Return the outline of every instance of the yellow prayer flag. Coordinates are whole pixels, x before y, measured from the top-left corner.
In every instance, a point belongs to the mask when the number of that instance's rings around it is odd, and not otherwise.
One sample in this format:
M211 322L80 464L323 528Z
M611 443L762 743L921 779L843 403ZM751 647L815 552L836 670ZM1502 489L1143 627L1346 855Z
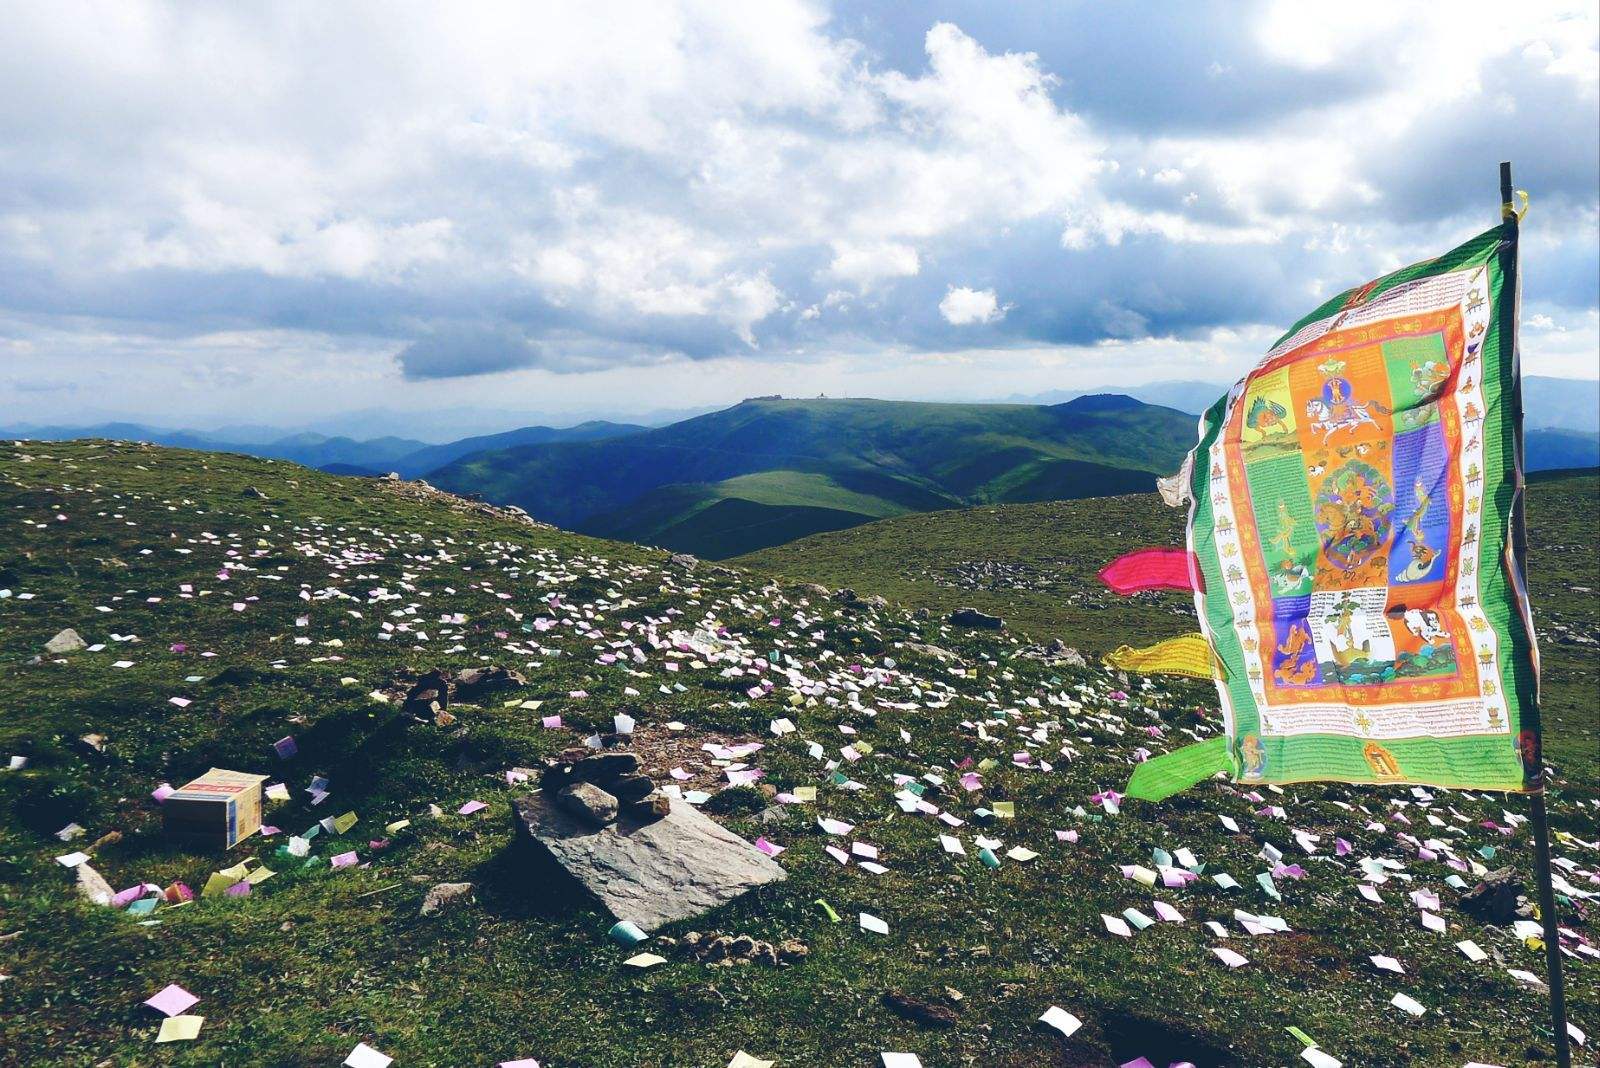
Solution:
M1103 663L1110 667L1147 674L1172 674L1201 679L1214 679L1220 670L1207 640L1198 632L1164 641L1141 650L1124 645L1103 658Z

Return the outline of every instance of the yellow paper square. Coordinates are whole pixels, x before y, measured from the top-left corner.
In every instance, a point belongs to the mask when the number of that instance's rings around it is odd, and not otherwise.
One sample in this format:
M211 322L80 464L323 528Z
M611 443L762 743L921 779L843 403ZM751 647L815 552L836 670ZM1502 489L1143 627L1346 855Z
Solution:
M158 1043L194 1040L200 1032L205 1017L197 1015L179 1015L163 1019L156 1041Z

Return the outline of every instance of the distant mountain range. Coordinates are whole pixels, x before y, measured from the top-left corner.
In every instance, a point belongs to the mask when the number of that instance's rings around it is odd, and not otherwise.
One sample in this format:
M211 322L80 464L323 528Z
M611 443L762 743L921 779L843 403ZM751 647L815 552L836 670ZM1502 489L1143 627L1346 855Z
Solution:
M304 432L283 436L269 436L270 427L227 428L240 431L237 440L214 433L159 428L135 423L104 423L87 426L32 426L0 427L0 437L51 440L94 438L143 441L173 447L237 453L286 460L338 474L378 475L394 471L407 478L419 477L468 453L517 445L557 441L591 441L644 430L640 426L594 421L567 428L535 426L435 445L412 439L389 436L361 440Z
M589 534L650 543L720 559L890 516L992 503L1062 500L1151 490L1156 476L1173 472L1196 438L1196 413L1225 392L1226 385L1178 380L1134 388L1147 399L1116 393L1038 395L1043 403L954 404L848 399L759 398L657 428L596 420L565 428L534 426L436 444L393 435L361 439L308 432L284 435L258 425L203 432L115 422L86 426L0 426L0 437L45 439L112 438L281 459L346 475L424 477L454 491L521 506L540 519ZM1530 377L1524 378L1527 462L1530 471L1600 466L1600 382Z
M951 404L857 400L762 398L663 428L592 443L548 443L470 454L433 473L430 480L444 488L520 505L538 518L585 533L646 542L720 558L891 515L969 506L978 502L1067 499L1152 490L1156 476L1172 472L1195 439L1194 417L1120 396L1096 396L1054 406Z
M1600 380L1559 378L1526 374L1523 378L1525 427L1530 430L1547 429L1571 431L1581 434L1600 435ZM1101 387L1085 390L1057 390L1029 395L1013 395L1005 399L1009 403L1038 404L1059 404L1081 396L1113 392L1133 397L1146 403L1160 405L1195 414L1201 413L1229 390L1231 384L1191 380L1173 380L1130 386Z

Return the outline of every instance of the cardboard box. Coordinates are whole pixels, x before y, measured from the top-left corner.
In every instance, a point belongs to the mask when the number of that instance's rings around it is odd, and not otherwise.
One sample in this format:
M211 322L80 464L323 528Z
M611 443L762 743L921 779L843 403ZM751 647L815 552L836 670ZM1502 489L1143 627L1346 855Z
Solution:
M262 789L267 776L213 768L169 795L163 805L164 831L168 838L187 845L216 849L227 849L261 829Z

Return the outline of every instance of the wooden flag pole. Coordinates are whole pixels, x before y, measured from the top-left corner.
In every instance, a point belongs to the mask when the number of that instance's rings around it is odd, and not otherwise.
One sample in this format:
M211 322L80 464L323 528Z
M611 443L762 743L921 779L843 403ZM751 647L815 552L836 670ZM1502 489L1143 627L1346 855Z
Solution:
M1544 794L1544 776L1541 747L1535 750L1541 763L1534 771L1535 788L1530 798L1540 912L1543 928L1557 1068L1571 1068L1570 1040L1568 1036L1558 917L1552 880L1548 819ZM1520 359L1517 350L1517 314L1520 310L1520 267L1516 246L1520 230L1509 162L1501 162L1499 172L1502 219L1512 246L1512 274L1503 283L1513 287L1513 317L1508 326L1516 372L1511 400L1515 431L1515 459L1519 484L1513 507L1512 530L1514 556L1518 569L1525 569L1527 543L1522 484L1523 446L1523 422ZM1525 591L1527 577L1518 576Z

